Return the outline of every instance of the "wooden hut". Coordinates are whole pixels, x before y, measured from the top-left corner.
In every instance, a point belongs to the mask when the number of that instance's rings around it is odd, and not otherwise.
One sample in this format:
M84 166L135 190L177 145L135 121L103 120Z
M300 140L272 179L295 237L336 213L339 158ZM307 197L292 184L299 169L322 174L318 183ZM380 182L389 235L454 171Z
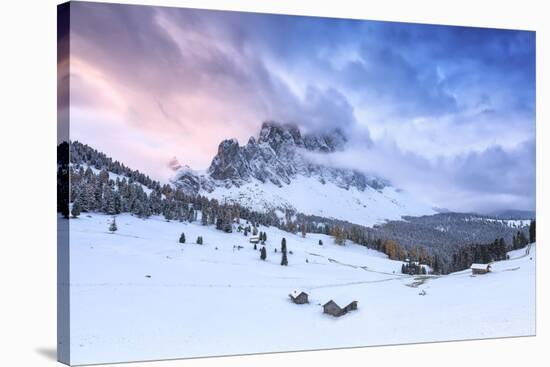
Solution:
M323 305L323 312L331 315L337 317L341 316L352 310L357 310L357 306L358 302L357 301L353 301L343 308L340 307L335 301L331 300L329 301Z
M357 301L353 301L345 307L344 308L344 313L346 313L353 310L357 310Z
M342 315L342 309L332 300L329 301L323 305L323 312L337 317Z
M491 271L491 265L489 264L483 264L475 263L471 265L470 269L472 270L472 274L476 274L474 275L481 274L485 274Z
M308 295L306 292L300 291L302 292L295 291L290 294L289 295L290 299L296 304L304 304L309 303L308 299Z

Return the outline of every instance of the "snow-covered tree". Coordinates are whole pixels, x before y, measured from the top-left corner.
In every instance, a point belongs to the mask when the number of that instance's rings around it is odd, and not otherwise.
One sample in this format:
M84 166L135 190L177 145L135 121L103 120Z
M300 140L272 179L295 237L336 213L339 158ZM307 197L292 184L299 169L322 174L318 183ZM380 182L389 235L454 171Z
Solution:
M201 224L203 225L207 225L208 223L208 212L205 204L205 206L202 207Z
M102 203L101 209L104 213L109 214L111 215L116 214L116 210L114 193L110 185L106 185L104 186Z
M103 184L107 184L109 181L109 175L106 169L104 167L100 172L98 177L99 181L99 183L103 185Z
M71 210L71 214L73 217L74 218L78 217L80 214L82 209L81 204L80 197L79 199L78 195L74 202Z
M196 215L195 211L191 206L188 211L188 221L191 222L195 221L196 219Z
M173 219L174 219L174 213L171 207L169 206L168 205L165 209L163 214L166 221L168 222Z
M94 210L96 207L96 200L94 194L94 188L93 184L90 182L85 184L81 191L81 199L82 211L90 212Z
M116 218L114 216L113 219L109 227L109 231L112 233L113 233L118 230L116 222Z

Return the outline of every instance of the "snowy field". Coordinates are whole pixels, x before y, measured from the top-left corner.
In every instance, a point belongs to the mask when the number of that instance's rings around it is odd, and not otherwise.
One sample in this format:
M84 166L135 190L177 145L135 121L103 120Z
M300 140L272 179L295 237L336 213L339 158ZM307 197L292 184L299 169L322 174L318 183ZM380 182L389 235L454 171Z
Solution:
M298 350L527 335L535 335L535 247L510 253L511 260L493 263L493 273L474 277L467 270L440 277L416 278L400 274L401 262L389 260L384 254L350 243L343 247L334 244L332 238L324 235L309 234L304 238L272 228L260 227L267 235L267 261L261 261L259 253L242 233L226 234L198 223L167 222L159 217L142 220L127 214L117 216L118 231L112 234L107 231L111 216L82 213L79 219L70 219L71 259L71 364L80 364ZM358 301L358 309L338 318L323 314L321 305L331 299L346 305L353 300ZM304 290L310 294L310 304L297 305L290 302L288 295L292 290ZM279 266L281 237L287 237L288 267ZM187 241L184 245L177 243L181 232L185 232ZM194 243L199 235L204 237L204 245Z

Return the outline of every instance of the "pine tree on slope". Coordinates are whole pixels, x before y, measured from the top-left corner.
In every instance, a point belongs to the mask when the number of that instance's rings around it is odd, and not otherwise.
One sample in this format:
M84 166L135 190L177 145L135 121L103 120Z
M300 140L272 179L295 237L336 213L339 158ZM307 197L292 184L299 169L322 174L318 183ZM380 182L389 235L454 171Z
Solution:
M287 266L288 264L287 254L285 250L284 252L282 252L281 266Z
M113 219L109 227L109 231L112 233L113 233L118 230L116 223L116 219L114 216Z

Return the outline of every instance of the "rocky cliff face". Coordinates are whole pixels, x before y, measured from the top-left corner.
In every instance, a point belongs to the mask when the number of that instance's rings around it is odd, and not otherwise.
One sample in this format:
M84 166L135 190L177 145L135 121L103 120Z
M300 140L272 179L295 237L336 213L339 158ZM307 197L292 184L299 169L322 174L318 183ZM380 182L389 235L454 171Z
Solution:
M251 137L246 145L240 147L236 139L225 140L220 143L217 153L205 174L200 174L186 167L179 170L172 181L178 187L190 194L197 194L202 190L209 193L219 187L229 188L234 187L239 187L250 182L271 183L279 187L290 184L297 176L314 177L322 183L329 181L346 190L353 187L363 191L368 186L375 189L381 189L388 184L375 177L369 177L358 171L325 166L309 161L304 153L310 152L323 154L343 150L347 141L343 133L338 129L326 134L307 134L303 135L295 125L287 125L271 122L264 122L257 139Z

